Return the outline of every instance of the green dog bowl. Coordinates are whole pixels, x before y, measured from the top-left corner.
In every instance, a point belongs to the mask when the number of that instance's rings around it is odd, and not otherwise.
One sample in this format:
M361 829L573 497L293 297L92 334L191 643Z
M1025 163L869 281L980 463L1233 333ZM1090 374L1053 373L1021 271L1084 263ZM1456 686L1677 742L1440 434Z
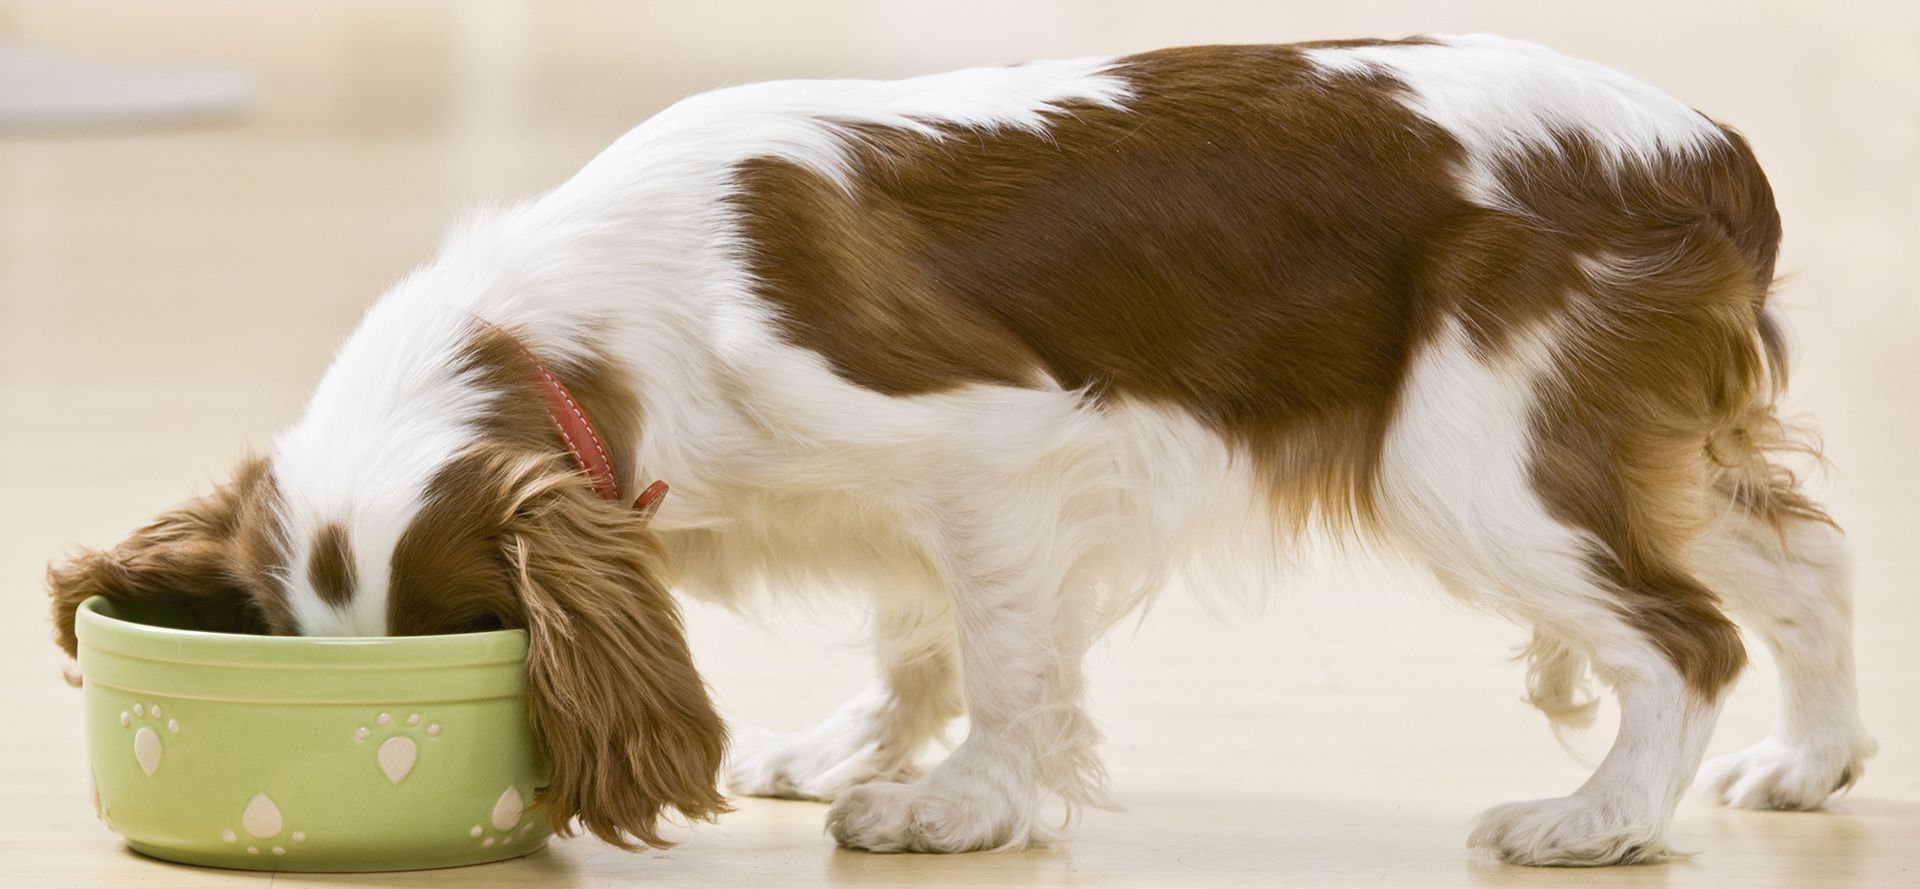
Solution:
M100 817L142 854L189 864L283 871L371 871L453 867L517 857L544 847L550 833L528 806L543 779L521 698L527 635L517 630L442 636L393 638L266 637L201 631L184 611L92 598L81 606L77 623L91 763Z

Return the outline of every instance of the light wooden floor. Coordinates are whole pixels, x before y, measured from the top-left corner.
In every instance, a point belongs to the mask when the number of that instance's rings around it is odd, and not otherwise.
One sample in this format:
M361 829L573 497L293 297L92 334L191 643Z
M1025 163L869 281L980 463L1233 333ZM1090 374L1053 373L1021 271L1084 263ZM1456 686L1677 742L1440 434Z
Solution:
M74 543L105 544L216 476L294 417L336 342L379 289L428 255L442 225L461 209L558 182L618 133L678 96L725 83L777 76L896 75L972 64L1169 45L1476 30L1531 37L1632 71L1745 130L1770 168L1786 220L1791 312L1801 341L1796 401L1823 420L1835 468L1822 487L1859 548L1859 655L1868 721L1884 744L1861 785L1822 814L1761 814L1684 804L1675 831L1693 859L1605 872L1525 871L1474 859L1462 847L1467 819L1488 804L1568 792L1585 772L1520 702L1514 628L1445 603L1427 582L1386 566L1331 570L1316 561L1261 608L1207 609L1175 597L1095 653L1093 699L1124 812L1089 814L1072 844L1013 856L882 857L837 850L821 831L821 805L747 800L720 824L677 831L677 849L634 855L578 839L515 863L459 871L364 878L280 877L277 885L1243 885L1813 887L1920 885L1920 541L1912 511L1920 496L1920 298L1920 8L1904 0L1848 5L1654 2L1377 4L971 2L950 13L910 12L908 3L700 2L665 7L567 2L15 2L0 0L0 38L77 51L240 66L262 77L264 104L240 126L119 136L0 138L0 886L203 886L269 879L175 867L132 856L92 816L86 800L78 695L61 683L40 593L42 565ZM729 716L744 724L803 727L865 682L852 612L773 613L761 623L694 607L697 653ZM1728 708L1713 750L1731 751L1765 733L1773 683L1764 658ZM1604 750L1604 732L1573 745L1590 762Z

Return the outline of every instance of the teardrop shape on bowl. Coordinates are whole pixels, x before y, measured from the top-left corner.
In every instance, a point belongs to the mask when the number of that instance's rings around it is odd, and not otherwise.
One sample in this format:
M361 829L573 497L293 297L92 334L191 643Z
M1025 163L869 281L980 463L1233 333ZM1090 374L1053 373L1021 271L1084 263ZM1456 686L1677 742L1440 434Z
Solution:
M273 837L282 830L282 814L265 792L255 794L242 814L242 826L249 835L262 839Z
M397 785L408 776L416 763L418 751L417 746L412 739L402 736L397 736L388 739L378 748L376 756L378 764L383 773L391 783Z
M162 753L162 746L158 736L150 727L142 726L135 734L133 740L133 748L136 760L146 775L152 777L160 764Z
M491 823L496 830L505 831L510 829L519 821L524 810L524 802L516 788L508 787L499 798L491 815Z

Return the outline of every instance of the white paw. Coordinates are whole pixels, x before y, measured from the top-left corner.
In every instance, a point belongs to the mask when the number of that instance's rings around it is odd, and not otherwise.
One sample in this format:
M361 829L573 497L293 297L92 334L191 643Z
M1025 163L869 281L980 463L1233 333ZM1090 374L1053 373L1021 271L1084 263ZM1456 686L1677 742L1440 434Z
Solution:
M855 786L874 781L908 781L918 776L912 757L918 745L886 741L877 726L854 724L837 717L807 732L781 733L749 728L736 733L731 741L726 773L728 786L735 794L792 799L833 800Z
M992 849L1011 850L1026 845L1026 832L1017 830L1024 821L1022 809L983 786L959 786L937 780L938 773L926 780L910 784L874 783L852 788L836 801L828 813L827 828L841 846L875 852L957 853Z
M1536 866L1601 866L1636 863L1655 859L1666 853L1658 820L1635 818L1616 805L1576 794L1568 797L1504 804L1485 811L1476 818L1467 844L1491 851L1508 863Z
M1823 745L1792 745L1769 737L1741 751L1709 760L1702 768L1697 783L1698 793L1710 801L1745 809L1804 810L1819 808L1830 795L1857 781L1864 771L1864 759L1874 751L1872 741Z

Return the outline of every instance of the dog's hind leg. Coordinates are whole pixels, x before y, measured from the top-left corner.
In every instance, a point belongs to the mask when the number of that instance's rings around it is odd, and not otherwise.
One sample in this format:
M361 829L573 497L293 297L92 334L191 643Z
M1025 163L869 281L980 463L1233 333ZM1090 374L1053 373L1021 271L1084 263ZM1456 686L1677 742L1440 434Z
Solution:
M1733 497L1724 517L1695 551L1700 573L1722 593L1735 617L1765 642L1776 663L1781 694L1772 735L1742 751L1710 760L1700 773L1699 792L1713 801L1744 808L1816 809L1833 793L1858 780L1875 746L1860 722L1855 686L1848 556L1841 533L1816 512L1760 508ZM1803 503L1789 490L1789 505Z
M1537 641L1558 653L1543 666L1564 670L1588 664L1618 697L1622 716L1616 743L1589 780L1568 796L1497 806L1478 817L1469 842L1516 863L1539 865L1608 865L1646 860L1662 854L1668 822L1704 753L1726 687L1744 661L1736 629L1717 609L1712 593L1684 572L1667 568L1659 552L1627 549L1599 529L1642 525L1614 511L1629 506L1604 497L1591 498L1599 516L1556 509L1553 485L1587 469L1576 454L1541 457L1535 419L1559 353L1550 327L1519 338L1504 354L1491 355L1474 345L1462 326L1452 323L1414 359L1399 415L1383 454L1379 495L1384 528L1424 559L1451 590L1534 627ZM1558 683L1535 683L1535 692Z

